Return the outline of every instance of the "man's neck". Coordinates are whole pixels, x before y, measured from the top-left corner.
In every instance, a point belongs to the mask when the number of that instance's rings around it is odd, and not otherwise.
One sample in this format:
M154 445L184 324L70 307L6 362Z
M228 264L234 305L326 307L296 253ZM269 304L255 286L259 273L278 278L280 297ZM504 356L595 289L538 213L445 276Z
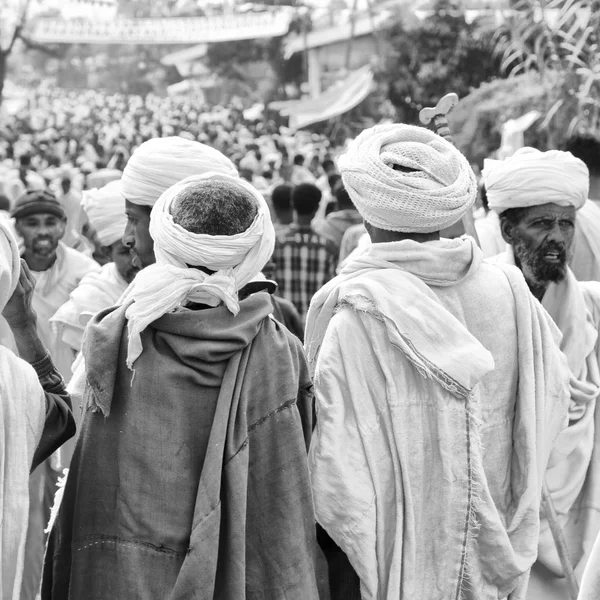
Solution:
M45 271L51 268L55 262L57 258L56 251L52 255L46 256L40 256L35 254L31 252L25 251L23 257L28 266L32 271L41 272Z
M533 283L526 279L527 284L532 294L537 300L541 303L547 288L547 283Z

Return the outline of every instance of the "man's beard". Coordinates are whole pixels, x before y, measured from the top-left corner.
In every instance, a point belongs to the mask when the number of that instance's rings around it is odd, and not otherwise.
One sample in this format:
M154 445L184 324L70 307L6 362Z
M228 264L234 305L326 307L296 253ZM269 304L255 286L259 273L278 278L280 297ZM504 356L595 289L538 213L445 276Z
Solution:
M528 282L536 286L546 284L550 282L556 283L565 279L567 272L567 250L565 245L556 242L550 241L545 242L535 250L530 249L527 243L523 238L519 237L513 245L513 249L516 260ZM546 255L553 252L557 255L558 260L551 262L547 260Z

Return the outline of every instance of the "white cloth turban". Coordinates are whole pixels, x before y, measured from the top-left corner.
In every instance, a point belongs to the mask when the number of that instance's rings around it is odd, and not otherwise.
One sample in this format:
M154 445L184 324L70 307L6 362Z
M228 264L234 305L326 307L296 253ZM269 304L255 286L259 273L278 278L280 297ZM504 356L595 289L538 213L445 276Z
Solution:
M122 238L126 225L125 204L121 189L121 181L113 181L101 188L83 191L82 206L86 213L91 225L97 233L100 243L105 246L110 246Z
M476 198L477 186L474 174L466 158L449 142L425 128L400 124L387 124L373 127L362 132L348 147L347 152L339 158L338 165L344 185L359 212L367 222L380 229L402 232L429 233L438 231L455 223L473 204ZM393 169L394 165L415 170L409 173Z
M589 172L585 164L570 153L554 150L543 152L533 148L526 147L518 150L514 155L502 161L486 159L482 175L490 208L499 213L511 208L522 208L552 203L562 206L573 206L578 210L587 201L589 189Z
M163 315L174 310L187 300L215 307L222 302L234 316L239 312L238 290L257 277L270 258L274 248L275 234L268 207L262 195L247 182L237 177L223 174L208 173L187 178L167 190L160 198L152 210L150 222L150 233L155 243L156 264L147 267L139 273L123 299L124 303L134 300L127 310L129 341L127 363L130 368L142 352L141 334L148 325ZM199 234L192 233L174 222L170 209L175 199L187 186L203 181L223 181L249 192L257 204L257 215L248 229L242 233L230 236ZM186 265L205 267L215 272L211 275Z
M157 138L146 141L133 153L124 170L121 181L123 194L126 200L138 205L153 206L161 195L170 187L188 177L210 172L236 176L237 170L231 161L216 149L203 144L176 136L176 137Z
M3 217L0 217L0 312L2 311L11 297L18 283L20 272L20 256L17 242L10 228L9 221Z

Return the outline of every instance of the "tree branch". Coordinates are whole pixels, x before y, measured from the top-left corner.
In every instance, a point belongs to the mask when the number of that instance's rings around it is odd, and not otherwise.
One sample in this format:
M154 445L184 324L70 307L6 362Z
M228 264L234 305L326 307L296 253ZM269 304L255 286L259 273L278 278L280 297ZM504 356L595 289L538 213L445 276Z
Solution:
M21 34L20 39L29 50L36 50L44 53L54 58L63 58L63 54L59 51L34 41L22 35Z

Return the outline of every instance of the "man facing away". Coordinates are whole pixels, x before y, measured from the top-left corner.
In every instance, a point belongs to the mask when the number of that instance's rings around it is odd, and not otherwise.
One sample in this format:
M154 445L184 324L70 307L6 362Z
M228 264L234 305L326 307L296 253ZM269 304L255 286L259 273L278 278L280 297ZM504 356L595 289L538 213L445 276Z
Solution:
M566 363L555 342L558 332L530 293L518 269L488 265L472 238L440 239L439 232L461 218L476 199L476 181L469 164L454 146L426 129L404 125L380 125L361 133L338 162L345 186L364 219L373 243L313 298L307 321L306 347L315 385L317 424L308 458L317 520L336 544L327 544L331 583L342 576L331 572L344 552L356 573L354 589L332 589L332 598L372 600L523 598L529 571L536 557L542 480L551 447L565 420L568 400Z
M314 521L306 458L312 425L312 391L300 342L272 318L270 297L261 291L240 301L237 293L259 273L273 251L274 233L265 200L251 185L234 176L212 174L189 178L167 190L152 210L150 227L157 263L139 272L120 307L97 314L88 327L83 351L88 376L84 394L87 407L61 507L47 550L42 598L84 598L91 600L122 598L212 598L318 599L314 567Z
M333 242L315 232L311 225L321 200L321 191L314 184L305 183L294 188L292 193L293 223L277 237L273 260L275 264L275 276L283 297L293 303L301 316L305 318L311 298L318 290L334 276L337 262L337 250Z
M502 234L508 245L506 253L495 259L520 267L532 293L542 304L562 333L561 348L567 358L571 374L570 387L569 426L560 433L553 449L545 476L557 516L557 524L564 534L576 576L580 578L600 527L600 413L596 408L600 387L600 345L598 341L600 322L600 282L578 282L567 264L577 226L576 213L587 201L589 180L585 164L567 152L555 151L541 152L532 148L524 148L505 161L485 161L484 173L490 207L500 215ZM546 516L541 525L538 560L533 570L527 598L549 600L568 597L567 581Z

